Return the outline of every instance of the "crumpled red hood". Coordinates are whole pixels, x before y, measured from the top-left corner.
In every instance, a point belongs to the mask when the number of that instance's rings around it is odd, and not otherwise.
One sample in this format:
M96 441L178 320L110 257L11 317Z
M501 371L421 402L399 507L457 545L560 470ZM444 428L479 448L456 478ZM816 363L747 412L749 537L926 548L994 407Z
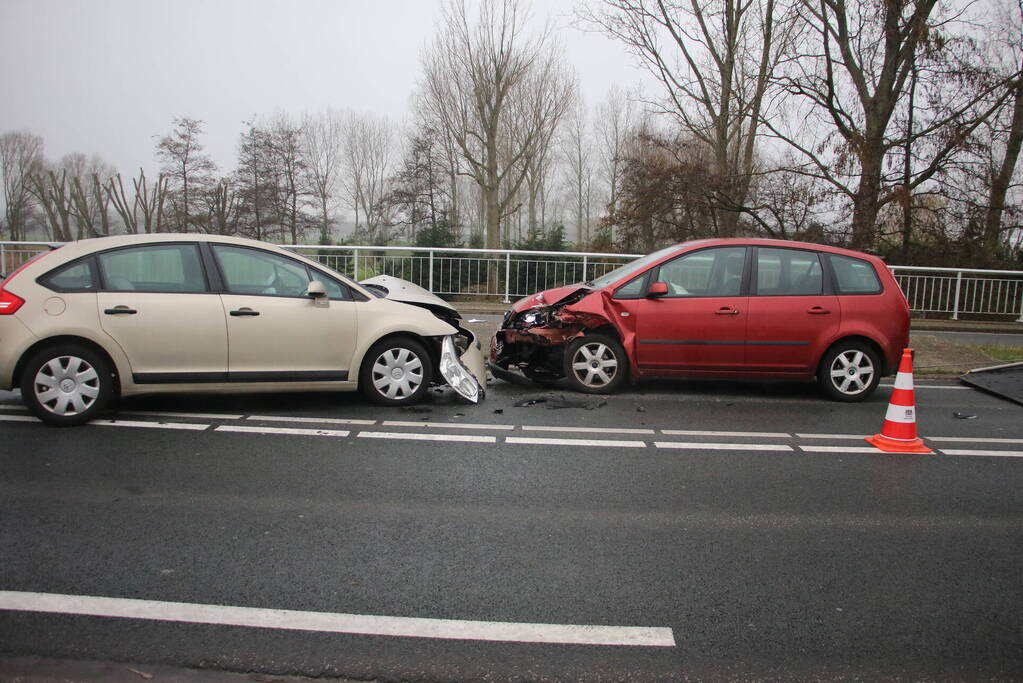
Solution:
M513 303L512 308L516 313L531 308L556 304L562 300L581 290L591 290L591 288L586 286L581 283L552 288L523 298Z

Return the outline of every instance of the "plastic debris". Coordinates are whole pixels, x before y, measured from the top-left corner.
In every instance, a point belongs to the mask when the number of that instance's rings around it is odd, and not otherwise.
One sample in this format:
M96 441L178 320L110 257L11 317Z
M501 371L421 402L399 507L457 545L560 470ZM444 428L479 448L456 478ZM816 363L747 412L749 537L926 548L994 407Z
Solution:
M954 411L953 416L958 419L974 419L978 418L976 414L966 413L958 411Z

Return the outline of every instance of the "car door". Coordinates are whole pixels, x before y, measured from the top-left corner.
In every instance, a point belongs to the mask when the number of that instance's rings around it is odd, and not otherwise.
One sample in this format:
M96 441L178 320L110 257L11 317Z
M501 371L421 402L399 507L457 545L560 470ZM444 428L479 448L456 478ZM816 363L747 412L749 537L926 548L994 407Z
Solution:
M197 243L160 243L115 249L96 254L100 276L100 290L97 295L99 317L102 328L121 347L128 359L135 384L222 381L226 375L228 358L226 328L223 305L217 293L210 290Z
M747 297L742 293L747 248L743 246L728 246L703 249L683 254L656 267L649 277L648 283L665 282L668 290L666 294L620 302L626 311L635 317L637 363L641 371L651 374L726 372L740 370L744 362L744 351Z
M231 381L347 381L350 377L350 366L357 339L356 304L346 286L299 261L280 254L252 247L223 244L210 244L226 290L221 296L227 316L229 357L228 370ZM307 296L307 288L312 278L324 282L328 296L317 299Z
M748 305L749 317L747 325L747 365L754 371L804 374L814 371L816 361L837 333L841 322L841 311L837 296L832 293L826 281L819 253L810 250L768 247L756 247L755 276Z

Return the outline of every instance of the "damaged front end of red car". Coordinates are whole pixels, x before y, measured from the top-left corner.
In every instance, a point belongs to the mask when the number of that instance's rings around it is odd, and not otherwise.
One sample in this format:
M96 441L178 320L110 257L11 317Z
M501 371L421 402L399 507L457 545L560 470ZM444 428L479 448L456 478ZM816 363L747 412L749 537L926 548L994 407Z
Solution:
M620 345L623 336L611 309L612 305L605 292L587 287L575 286L550 290L520 300L506 313L501 328L492 339L488 367L495 376L506 381L520 381L524 379L540 383L554 383L566 377L566 353L573 341L589 335L602 335L615 339Z

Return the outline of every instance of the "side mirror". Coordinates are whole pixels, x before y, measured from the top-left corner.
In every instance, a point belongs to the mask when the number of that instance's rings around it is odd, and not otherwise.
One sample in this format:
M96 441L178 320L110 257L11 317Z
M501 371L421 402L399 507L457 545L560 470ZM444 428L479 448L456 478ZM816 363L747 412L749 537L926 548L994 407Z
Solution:
M321 281L314 280L309 282L306 293L309 298L317 299L325 297L327 293L325 286Z
M651 284L648 289L646 295L647 298L656 298L668 294L669 289L667 283L659 281Z

